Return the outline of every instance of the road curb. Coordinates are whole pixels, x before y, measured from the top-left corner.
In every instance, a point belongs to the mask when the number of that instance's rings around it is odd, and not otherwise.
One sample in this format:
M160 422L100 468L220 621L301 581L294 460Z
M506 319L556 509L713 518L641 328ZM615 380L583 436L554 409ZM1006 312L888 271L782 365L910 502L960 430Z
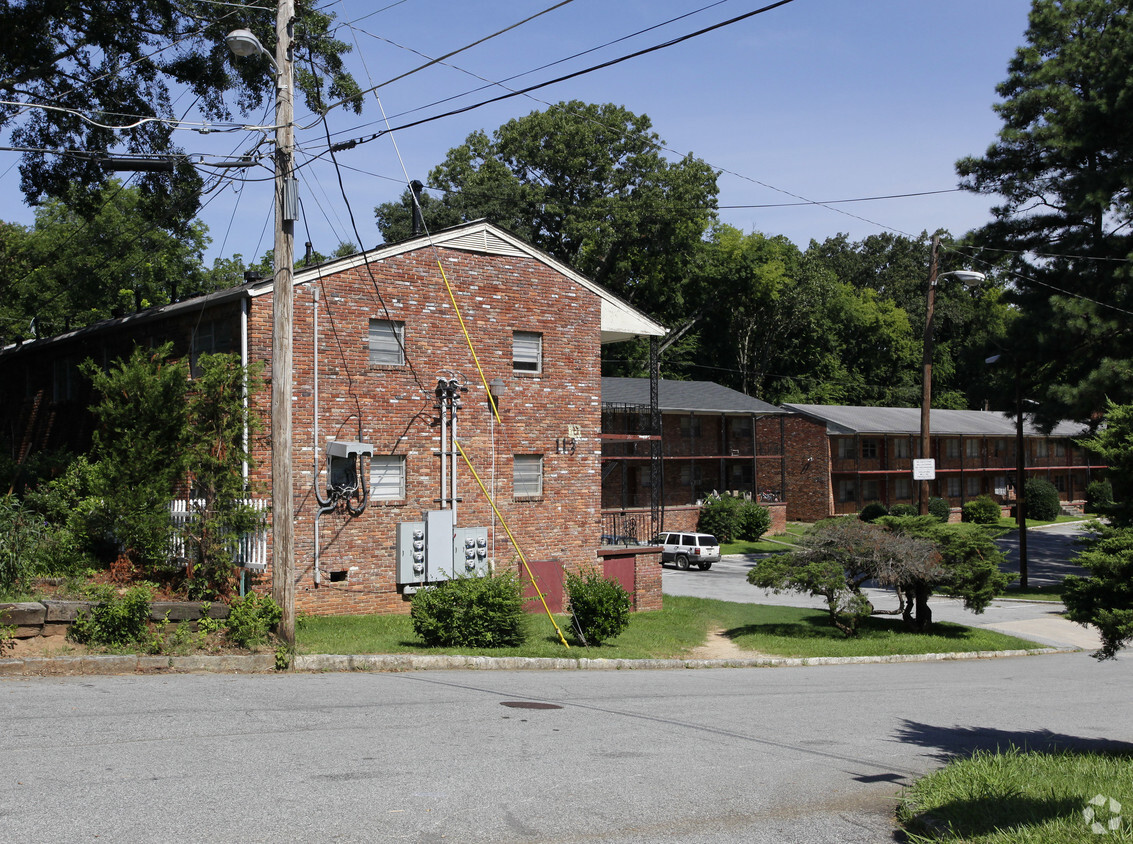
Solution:
M763 657L712 659L629 659L539 658L404 654L400 655L299 655L294 660L293 671L305 673L345 672L402 672L435 670L602 671L800 667L835 665L878 664L975 660L1082 652L1081 648L1062 647L1019 650L852 657L815 657L809 658ZM198 656L168 657L121 655L99 655L75 657L0 659L0 677L121 675L175 673L275 673L275 654Z

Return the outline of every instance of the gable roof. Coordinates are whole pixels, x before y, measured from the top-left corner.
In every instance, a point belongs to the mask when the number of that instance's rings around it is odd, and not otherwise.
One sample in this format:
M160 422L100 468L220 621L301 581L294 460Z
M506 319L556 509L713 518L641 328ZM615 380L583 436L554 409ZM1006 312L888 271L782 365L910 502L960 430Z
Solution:
M920 408L867 407L801 404L785 404L785 408L825 422L829 434L841 435L864 434L920 434ZM1015 419L1002 412L932 409L930 413L930 430L933 435L1013 437L1016 433ZM1024 436L1078 437L1087 433L1086 426L1072 422L1061 422L1048 434L1024 420Z
M781 408L710 381L683 381L660 379L658 400L660 410L713 413L776 414L786 413ZM602 377L602 404L649 406L650 402L650 381L646 378Z
M667 329L609 291L542 251L503 229L485 220L478 220L392 244L384 244L369 250L296 271L294 279L295 284L307 283L329 274L340 272L433 246L490 255L530 258L540 262L597 296L601 304L601 344L623 341L641 336L665 336ZM267 279L252 291L253 297L271 292L272 282Z

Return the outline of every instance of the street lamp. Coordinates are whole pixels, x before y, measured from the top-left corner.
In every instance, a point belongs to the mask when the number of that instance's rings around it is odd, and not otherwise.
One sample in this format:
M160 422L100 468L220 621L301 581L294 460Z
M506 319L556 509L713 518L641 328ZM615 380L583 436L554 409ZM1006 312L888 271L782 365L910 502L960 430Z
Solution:
M275 222L273 304L271 407L272 481L272 596L283 612L277 631L288 644L294 644L295 614L294 508L292 460L292 409L293 261L294 223L298 216L296 183L292 168L294 142L292 89L291 28L294 16L294 0L278 0L276 26L276 54L274 60L250 30L236 29L225 38L227 46L237 57L266 56L275 72L276 86Z
M921 420L921 442L920 455L922 459L930 459L931 446L930 441L930 420L934 307L936 287L940 279L953 276L969 287L982 282L987 277L982 273L969 270L955 270L938 275L938 267L939 235L933 235L930 268L927 289L926 317L923 342L923 362ZM919 507L921 516L928 514L928 503L930 492L930 480L925 478L920 481L920 498Z

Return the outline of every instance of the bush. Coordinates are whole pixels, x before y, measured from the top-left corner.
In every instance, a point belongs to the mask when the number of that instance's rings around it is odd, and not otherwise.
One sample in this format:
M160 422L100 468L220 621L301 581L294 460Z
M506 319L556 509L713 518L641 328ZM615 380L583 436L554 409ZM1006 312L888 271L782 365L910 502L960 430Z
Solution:
M697 531L714 535L722 542L729 542L734 540L737 535L738 521L738 515L740 500L728 495L721 495L713 494L706 497L701 507L697 524Z
M873 523L876 519L889 514L888 508L880 502L872 502L864 506L859 514L859 519L864 522Z
M771 518L769 510L765 507L753 501L743 501L740 506L738 516L738 539L754 542L759 540L771 527Z
M1002 514L1000 506L997 501L988 495L982 495L966 503L962 507L962 521L978 524L997 524Z
M1104 513L1106 509L1114 503L1112 485L1109 480L1092 481L1087 487L1086 494L1086 508L1088 512L1097 513Z
M442 582L435 587L421 590L413 596L411 615L414 632L430 647L496 648L518 646L525 641L526 631L521 582L511 572L483 577L464 577Z
M617 581L606 579L596 568L589 568L581 575L568 572L566 576L566 588L569 596L568 611L572 613L586 644L596 646L618 636L629 624L631 604L630 595Z
M1027 518L1045 521L1052 521L1056 519L1062 510L1058 492L1055 486L1047 480L1040 478L1027 479L1024 486L1025 504L1025 514Z
M91 588L91 598L101 601L91 608L90 614L80 611L68 633L68 637L76 643L121 648L144 644L148 649L151 644L149 633L150 604L153 596L152 588L146 583L129 588L122 596L117 595L112 587L105 584Z
M889 515L896 517L903 517L920 515L917 507L911 504L903 503L893 505L890 509Z
M232 604L226 624L226 638L234 645L245 648L254 648L267 642L273 627L278 624L282 616L282 610L270 596L259 596L254 593L248 592L243 599Z
M712 494L705 499L701 507L697 525L697 531L714 535L723 543L737 540L756 541L770 528L771 520L769 511L757 503L728 495Z
M928 508L928 512L939 521L944 522L948 522L951 512L950 504L945 499L937 497L933 497L929 499Z

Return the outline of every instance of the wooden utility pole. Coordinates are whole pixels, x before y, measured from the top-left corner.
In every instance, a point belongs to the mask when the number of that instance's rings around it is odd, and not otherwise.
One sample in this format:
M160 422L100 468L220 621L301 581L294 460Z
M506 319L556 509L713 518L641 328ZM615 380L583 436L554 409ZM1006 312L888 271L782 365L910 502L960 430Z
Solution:
M920 459L932 459L930 426L934 305L938 268L939 235L933 235L926 304L926 315L923 339L923 356ZM920 483L919 513L927 516L930 494L930 482L923 479Z
M293 645L295 640L295 596L294 507L292 457L292 398L293 268L294 224L297 215L298 198L293 175L293 70L291 58L291 38L294 16L294 0L278 0L276 29L276 97L275 221L273 303L271 408L272 478L272 596L283 612L277 631L287 643Z

